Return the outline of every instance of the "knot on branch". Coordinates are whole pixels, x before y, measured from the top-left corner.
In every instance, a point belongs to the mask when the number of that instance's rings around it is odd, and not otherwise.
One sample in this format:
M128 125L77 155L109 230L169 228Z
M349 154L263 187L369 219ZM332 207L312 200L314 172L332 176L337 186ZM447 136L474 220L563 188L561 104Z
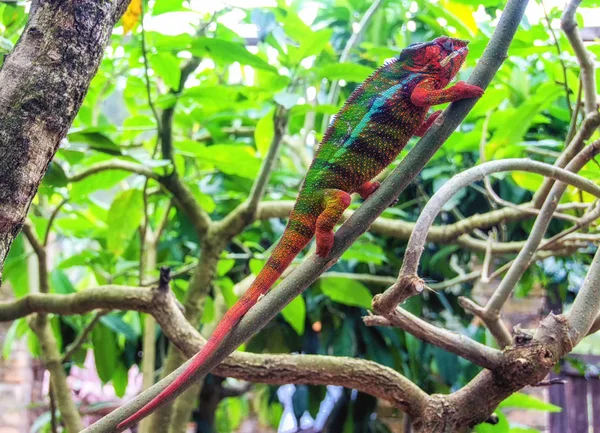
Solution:
M162 292L169 291L170 287L171 275L171 271L170 267L162 267L161 266L160 271L159 281L157 289Z
M551 350L556 353L557 361L561 357L570 352L575 346L574 342L579 340L577 334L571 327L567 317L563 315L557 315L551 312L548 316L542 320L535 334L535 340L540 342Z
M533 338L533 332L527 329L522 328L519 323L513 327L513 340L515 345L519 346L523 346L529 343Z
M424 280L423 280L415 274L400 276L398 280L382 294L374 297L372 305L375 312L382 315L388 315L402 302L412 296L422 293L426 286Z

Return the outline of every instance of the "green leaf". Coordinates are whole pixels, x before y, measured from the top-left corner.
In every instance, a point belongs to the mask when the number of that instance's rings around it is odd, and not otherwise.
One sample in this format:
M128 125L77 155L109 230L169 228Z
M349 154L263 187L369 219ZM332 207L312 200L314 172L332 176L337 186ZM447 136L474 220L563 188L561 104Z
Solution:
M171 54L166 52L160 52L150 57L150 63L153 69L163 80L168 87L175 90L179 89L181 73L180 66L180 62L178 58Z
M114 313L107 315L103 316L99 321L108 328L112 330L116 335L123 335L128 341L133 342L137 341L139 334L135 332L133 328L127 323L123 319L119 314Z
M58 269L54 269L50 275L50 288L52 293L62 294L63 295L75 293L76 291L66 274L62 270Z
M275 130L274 129L274 107L264 116L258 121L254 132L254 136L257 149L262 156L266 156L273 139Z
M217 427L217 431L225 433L236 431L241 423L248 410L246 403L246 401L238 397L230 397L222 400L218 405L215 416L215 423Z
M18 234L10 249L4 266L3 277L6 281L10 281L10 286L12 287L15 297L20 298L26 295L29 291L29 282L28 261L26 260L29 254L25 249L24 234Z
M142 221L143 215L143 199L141 190L131 189L118 194L113 201L109 210L107 220L108 227L107 242L108 249L116 255L122 255L128 245L131 238Z
M298 296L291 301L281 312L283 317L290 325L294 329L298 335L302 336L305 330L306 308L305 302L303 296Z
M255 151L249 146L233 144L232 145L218 144L207 146L187 140L178 143L176 147L182 153L194 154L198 160L214 167L224 173L238 176L250 179L254 179L260 167L260 160L254 156Z
M8 359L12 351L12 346L16 338L17 330L17 326L18 328L20 322L25 320L23 319L18 319L12 322L8 330L5 335L4 339L3 350L3 359Z
M108 383L113 377L117 368L117 359L118 353L116 335L107 327L100 323L92 331L91 336L96 368L99 377L103 383Z
M299 47L288 46L290 61L293 64L297 64L307 57L320 54L327 45L333 33L331 29L326 28L318 31L311 30L305 33L297 40L299 43Z
M203 56L207 55L218 63L227 64L238 62L243 65L247 65L256 68L273 72L277 72L276 68L271 65L260 57L249 52L244 45L216 38L200 37L192 42L191 52L196 55Z
M316 70L317 75L322 78L326 78L330 80L345 80L349 82L363 82L367 77L373 73L373 69L369 67L358 64L350 63L333 63L324 66Z
M355 260L364 263L369 263L377 265L380 265L387 261L384 251L380 246L373 242L367 242L359 240L360 241L354 243L342 256L342 260Z
M219 277L223 276L229 272L232 269L235 264L235 260L233 259L220 259L217 265L217 274Z
M121 155L121 149L113 140L104 133L96 130L93 127L88 130L79 130L68 134L68 140L72 143L84 143L88 145L90 149L100 151L112 155Z
M183 6L183 0L156 0L153 7L152 12L154 16L170 12L179 12L188 11L189 9Z
M127 368L122 364L124 363L119 362L115 371L112 377L112 383L115 390L116 395L121 399L125 394L126 389L128 384L128 372Z
M321 280L320 287L322 292L327 296L334 301L345 305L366 308L366 309L371 308L372 296L369 290L362 284L356 281L350 279L335 277L329 277Z
M562 411L562 408L553 404L544 401L536 397L522 393L515 393L503 401L499 406L501 408L517 408L542 411L554 413Z

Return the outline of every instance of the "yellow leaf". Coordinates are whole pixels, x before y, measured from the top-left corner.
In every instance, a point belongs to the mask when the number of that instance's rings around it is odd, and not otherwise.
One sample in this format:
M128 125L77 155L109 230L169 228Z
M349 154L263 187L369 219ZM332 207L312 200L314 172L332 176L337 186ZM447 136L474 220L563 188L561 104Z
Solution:
M473 9L468 5L461 3L454 2L450 1L443 1L443 6L449 13L453 15L467 28L474 34L478 34L478 26L473 16Z
M123 30L123 34L125 35L131 31L136 25L140 19L142 12L142 0L131 0L131 1L127 9L122 18Z

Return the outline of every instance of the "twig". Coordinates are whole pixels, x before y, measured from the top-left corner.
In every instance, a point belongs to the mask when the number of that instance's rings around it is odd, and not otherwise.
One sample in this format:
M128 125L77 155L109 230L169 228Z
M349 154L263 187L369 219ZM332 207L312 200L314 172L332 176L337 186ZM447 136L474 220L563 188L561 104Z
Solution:
M147 98L148 105L152 112L156 122L158 135L160 138L161 134L161 120L155 105L152 99L151 87L149 73L149 65L147 51L145 30L144 23L144 18L143 1L141 4L142 12L140 20L141 36L141 48L144 66L144 73Z
M600 310L600 249L599 247L590 266L586 277L575 299L572 307L566 315L567 320L570 324L569 333L574 346L586 336L597 318Z
M362 319L367 326L392 326L397 327L426 342L434 345L464 358L478 365L491 370L495 370L499 368L503 360L502 353L498 350L483 345L466 336L434 326L401 308L397 307L390 315L382 316L367 316Z
M563 168L582 150L586 142L593 134L600 124L600 114L596 112L587 115L584 119L579 129L575 134L572 140L567 141L568 144L560 156L556 161L554 165ZM539 189L534 195L533 204L535 208L541 208L541 207L554 184L554 180L550 179L545 179Z
M575 14L577 9L581 3L581 0L571 0L567 5L563 12L561 19L561 26L567 37L574 51L579 63L581 72L580 72L583 89L585 108L586 114L597 113L598 109L595 79L595 68L594 63L589 54L577 30L577 24L575 20Z
M535 222L525 245L518 255L513 264L486 305L485 309L496 316L508 298L514 287L531 262L534 254L541 242L558 203L567 186L567 183L574 185L581 189L585 190L583 184L577 185L571 182L578 178L583 180L580 176L574 175L575 179L557 179L561 181L554 184L542 208L542 210ZM566 170L577 172L589 161L600 152L600 139L583 149L566 167ZM598 197L596 192L586 191L589 192ZM554 170L565 171L555 167Z
M567 70L566 64L562 58L562 50L558 39L556 33L553 28L547 11L545 6L544 1L540 1L546 22L549 30L552 37L553 43L556 49L559 62L561 66L563 77L563 85L565 89L565 97L566 95L568 109L571 117L573 116L573 109L570 97L570 90L568 85Z
M75 353L86 341L88 336L103 316L109 313L111 310L98 310L94 315L91 320L77 337L66 349L62 359L62 363L64 364L70 361L72 357Z
M47 246L49 237L53 223L61 209L68 201L68 198L64 198L55 208L52 212L48 220L46 230L42 244L43 246Z
M51 432L54 433L58 433L58 424L56 414L56 410L57 410L55 398L56 398L53 389L52 384L50 384L49 387L49 408L51 420L50 419Z
M417 276L418 265L427 237L427 233L444 205L458 190L491 174L504 171L524 171L533 172L565 181L595 195L600 197L600 188L592 182L566 170L543 163L526 159L506 159L508 160L492 161L476 166L454 177L440 188L424 208L417 222L408 244L397 282L378 298L377 304L379 314L388 314L403 300L422 291L423 287L421 280Z
M92 175L108 170L120 170L132 172L155 180L159 180L159 175L143 165L121 160L115 159L95 164L86 169L72 175L68 177L69 182L78 182Z
M30 220L26 220L22 230L33 249L37 257L38 265L38 273L39 289L40 293L49 293L50 290L49 285L49 277L46 248L40 241Z

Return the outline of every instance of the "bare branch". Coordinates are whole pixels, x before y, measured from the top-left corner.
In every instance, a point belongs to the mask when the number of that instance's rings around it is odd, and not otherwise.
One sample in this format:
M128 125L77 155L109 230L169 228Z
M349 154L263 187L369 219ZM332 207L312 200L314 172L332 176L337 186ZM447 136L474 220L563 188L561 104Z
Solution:
M46 368L50 374L51 387L56 398L56 402L64 422L68 430L72 432L77 432L83 430L83 424L67 383L66 374L61 361L62 361L58 348L58 344L55 338L47 318L44 314L39 314L30 321L30 326L38 338L40 345L44 363Z
M574 346L584 337L588 334L598 316L600 309L600 249L599 247L589 268L586 278L575 299L572 307L566 316L570 326L570 333Z
M530 264L536 250L542 241L552 216L562 195L566 189L568 183L574 185L585 191L583 184L576 184L572 182L576 179L558 179L562 182L556 182L552 188L542 208L542 211L536 220L525 245L515 260L515 261L488 302L485 308L487 311L497 316L501 308L511 294L514 287L517 283L524 272ZM583 150L566 166L566 170L577 172L589 161L600 152L600 140L597 140ZM597 191L585 190L598 197ZM576 175L574 176L577 178L584 179ZM563 170L556 167L555 170Z
M38 237L33 226L29 220L27 220L23 226L23 232L34 251L37 257L38 265L38 275L39 291L42 293L49 293L49 277L46 248L41 242Z
M585 107L586 114L597 113L598 109L595 78L595 69L593 61L585 47L583 42L577 30L577 24L575 20L575 14L577 9L581 3L581 0L571 0L563 12L561 19L561 26L567 37L577 57L581 70L580 74L583 88Z
M369 316L362 318L367 326L392 326L397 327L426 342L434 345L464 358L472 362L477 365L493 370L498 369L502 363L503 359L500 351L481 344L466 336L434 326L401 308L397 307L390 315L385 316Z
M80 349L82 345L86 342L87 338L91 332L95 327L102 317L110 312L109 310L98 310L94 315L90 321L83 330L83 331L79 333L75 340L66 348L65 353L61 361L63 364L69 362L76 351Z
M159 180L159 175L147 167L143 165L117 159L114 159L98 163L97 163L82 171L69 176L68 180L71 182L78 182L92 175L108 170L119 170L126 171L144 176L155 180Z
M409 241L397 283L391 287L377 299L377 306L379 314L388 314L403 300L422 291L424 286L417 274L419 262L427 237L427 233L445 203L460 189L487 176L496 172L518 170L533 172L566 181L582 189L600 197L600 188L592 182L568 171L551 165L525 159L508 159L497 161L491 161L472 168L454 177L440 188L427 204L421 214Z

